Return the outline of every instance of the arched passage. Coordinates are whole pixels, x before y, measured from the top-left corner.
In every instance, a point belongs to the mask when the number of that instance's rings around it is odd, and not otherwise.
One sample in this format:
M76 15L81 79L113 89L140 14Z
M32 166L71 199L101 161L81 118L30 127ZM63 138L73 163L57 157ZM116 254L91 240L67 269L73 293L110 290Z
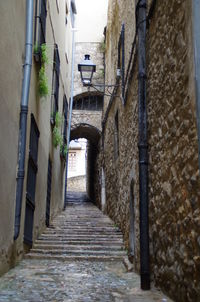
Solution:
M95 188L98 182L98 173L96 165L98 153L99 153L99 142L101 134L100 130L97 128L89 124L85 123L80 123L72 126L71 130L70 139L73 140L81 138L85 138L88 142L87 147L87 163L86 184L86 190L88 195L91 200L95 201L96 199L96 190Z

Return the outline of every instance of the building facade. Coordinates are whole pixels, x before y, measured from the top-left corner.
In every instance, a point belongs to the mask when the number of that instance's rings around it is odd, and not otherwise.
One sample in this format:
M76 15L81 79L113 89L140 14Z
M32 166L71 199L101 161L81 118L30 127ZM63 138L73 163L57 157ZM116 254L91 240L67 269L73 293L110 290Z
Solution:
M0 136L2 140L0 166L2 176L0 182L1 201L0 206L0 273L4 272L16 263L31 246L34 241L56 213L62 209L64 204L64 187L67 120L70 89L71 65L71 35L72 21L75 17L76 12L75 1L48 1L44 0L32 1L14 1L1 2L0 7L3 14L1 20L1 40L0 44L1 64L1 108L0 112L1 118ZM30 71L30 85L27 86L26 71L28 67ZM27 122L22 118L27 115ZM24 163L20 162L24 155ZM25 52L27 47L29 53Z
M104 99L102 140L103 149L99 161L99 177L101 178L102 204L105 210L122 230L124 235L130 258L133 262L136 270L141 272L143 264L148 269L147 273L166 293L177 301L200 301L200 289L198 280L200 279L200 244L199 240L200 194L199 159L198 141L199 135L198 131L199 111L198 78L196 74L199 57L193 50L199 46L198 38L195 34L195 26L198 13L196 9L198 1L131 1L109 0L108 19L106 32L105 71L105 83L118 85L113 91L112 96ZM140 173L141 165L148 167L148 192L146 220L144 220L143 205L140 201L145 189L144 184L145 175ZM141 245L141 229L146 228L147 234L149 225L149 237ZM139 152L146 152L148 144L148 161L139 160ZM146 110L147 116L147 125L144 117L140 120L142 111ZM121 80L117 75L117 69L121 69ZM148 257L148 250L150 255L150 259L144 259L144 252ZM145 140L145 129L147 129L147 140ZM140 13L146 11L142 18Z

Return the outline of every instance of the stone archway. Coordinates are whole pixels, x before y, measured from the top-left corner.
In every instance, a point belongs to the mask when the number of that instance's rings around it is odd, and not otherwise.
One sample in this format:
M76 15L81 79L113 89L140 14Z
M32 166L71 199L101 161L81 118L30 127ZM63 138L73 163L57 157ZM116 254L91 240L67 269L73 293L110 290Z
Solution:
M77 124L74 124L71 129L70 139L73 140L81 138L85 138L88 142L87 147L87 161L86 186L86 190L88 195L91 200L95 201L97 199L96 192L97 192L96 187L98 184L97 160L99 152L99 142L101 135L101 131L97 128L89 124L85 123L81 123Z

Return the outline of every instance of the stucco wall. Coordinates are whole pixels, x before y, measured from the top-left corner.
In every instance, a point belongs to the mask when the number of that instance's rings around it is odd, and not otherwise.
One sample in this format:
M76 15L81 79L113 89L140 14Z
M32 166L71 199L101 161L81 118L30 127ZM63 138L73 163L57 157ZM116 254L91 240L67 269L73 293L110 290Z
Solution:
M2 14L0 22L0 31L1 35L0 46L1 68L0 74L1 76L0 86L1 90L0 113L0 119L1 123L0 132L1 145L0 168L1 173L0 182L0 258L0 274L9 268L12 251L12 247L14 232L15 198L17 156L18 140L19 118L21 92L22 70L25 36L24 32L25 26L25 1L18 1L18 5L13 5L13 1L1 1L0 6ZM16 25L21 24L21 29Z
M61 65L60 74L59 103L59 110L62 114L63 106L63 96L65 92L68 98L70 93L66 82L66 78L68 67L66 63L65 46L66 41L62 32L65 32L65 1L60 1L60 6L58 11L55 1L47 1L46 40L49 63L46 67L49 86L49 95L45 98L40 98L38 94L38 78L39 66L33 58L29 102L29 109L27 121L27 133L24 187L22 205L20 235L16 241L13 240L14 231L15 209L16 181L18 144L21 91L23 72L25 40L26 5L25 1L18 1L16 4L9 0L0 3L2 15L0 23L1 39L0 44L1 66L1 81L0 85L1 89L0 115L1 119L0 136L2 141L1 148L0 168L2 176L0 179L0 196L1 200L0 205L0 274L7 270L21 258L24 250L23 243L26 197L27 172L30 134L31 114L33 114L40 132L38 151L38 169L36 181L35 202L33 233L33 242L45 226L46 204L48 159L50 156L52 163L52 184L50 217L54 216L63 206L64 178L64 163L60 157L60 152L59 148L55 149L52 143L52 129L50 124L51 110L51 94L52 80L54 43L58 44Z

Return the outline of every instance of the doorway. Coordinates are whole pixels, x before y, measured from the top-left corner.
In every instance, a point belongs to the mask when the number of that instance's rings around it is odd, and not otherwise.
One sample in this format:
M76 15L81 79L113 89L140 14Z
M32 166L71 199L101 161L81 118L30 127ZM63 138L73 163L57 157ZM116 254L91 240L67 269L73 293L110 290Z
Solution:
M32 246L32 238L33 228L34 218L35 202L35 198L36 178L38 169L37 165L38 151L38 146L39 136L40 134L35 120L33 114L31 114L31 123L30 138L29 149L28 170L27 175L26 196L26 203L25 216L24 237L24 241L27 245Z

